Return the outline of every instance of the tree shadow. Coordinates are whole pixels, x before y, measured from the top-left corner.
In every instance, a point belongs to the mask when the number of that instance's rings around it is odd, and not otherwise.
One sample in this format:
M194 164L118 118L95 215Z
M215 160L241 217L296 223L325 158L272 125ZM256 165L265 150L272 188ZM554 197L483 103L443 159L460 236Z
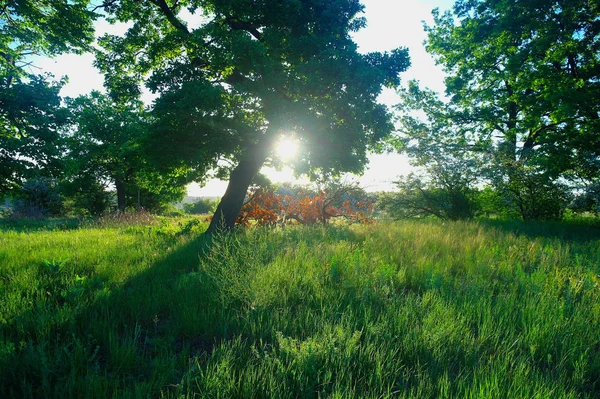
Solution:
M34 307L0 324L0 396L5 397L103 397L115 395L115 388L125 393L134 388L136 382L141 384L143 392L136 392L136 396L148 396L157 392L164 386L175 383L181 378L182 367L192 356L206 356L222 341L230 338L235 330L231 328L236 310L219 308L219 286L200 268L200 259L211 247L214 239L201 234L174 249L141 272L120 283L104 282L92 268L71 268L58 264L39 264L36 279L43 282L46 295L42 298L34 298ZM165 241L165 245L176 245L174 239ZM10 274L0 277L9 282Z
M81 220L76 218L51 218L53 219L19 218L8 217L6 218L0 218L0 232L6 232L13 231L17 232L36 231L71 230L78 229L81 225Z
M557 239L562 241L582 244L588 242L600 239L600 224L571 222L539 221L513 221L491 220L479 220L478 223L483 226L514 234L518 236L524 236L531 238Z

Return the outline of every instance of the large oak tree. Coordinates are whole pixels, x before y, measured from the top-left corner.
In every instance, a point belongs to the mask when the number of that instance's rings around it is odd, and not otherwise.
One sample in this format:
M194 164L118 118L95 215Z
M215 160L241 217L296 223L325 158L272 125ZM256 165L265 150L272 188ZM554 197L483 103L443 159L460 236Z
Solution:
M360 54L350 34L366 24L360 15L364 7L356 0L193 0L183 1L154 0L140 1L123 0L106 2L106 12L113 20L132 23L123 37L107 35L100 40L105 51L99 54L97 64L106 74L107 87L116 96L138 94L142 83L159 96L154 105L154 136L157 158L172 166L192 165L199 171L205 172L219 165L222 159L233 161L227 190L218 207L208 232L213 233L220 225L229 230L233 227L252 179L266 162L272 158L273 144L281 134L292 134L301 142L302 152L296 171L314 173L361 172L365 163L367 151L393 130L388 110L375 100L384 86L394 87L399 84L399 74L409 66L408 52L401 48L388 53Z
M443 150L446 154L460 152L481 162L480 177L491 183L518 207L524 219L561 217L568 198L564 180L582 179L588 183L598 180L600 169L600 9L597 1L579 0L532 1L528 0L458 0L452 12L441 14L434 10L434 25L426 26L427 38L426 47L448 74L445 82L448 101L441 101L431 91L421 89L414 83L401 92L403 101L400 107L404 148L421 160L427 160L433 151ZM414 110L420 110L426 117L425 121L414 117ZM555 209L548 214L544 209Z

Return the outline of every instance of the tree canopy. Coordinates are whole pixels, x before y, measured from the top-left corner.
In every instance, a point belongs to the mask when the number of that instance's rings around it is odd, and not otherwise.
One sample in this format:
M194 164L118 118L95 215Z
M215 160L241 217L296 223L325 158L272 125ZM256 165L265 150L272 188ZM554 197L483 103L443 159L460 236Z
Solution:
M449 76L446 80L447 93L458 109L454 116L454 123L465 125L465 130L477 131L482 138L495 139L504 162L519 162L523 164L536 164L555 177L568 170L574 169L585 159L592 160L587 166L596 169L600 154L599 129L600 80L600 7L597 2L588 0L536 1L458 0L454 7L454 13L434 13L434 26L425 26L428 34L427 49L445 69Z
M73 120L72 131L68 137L67 171L69 180L80 188L88 187L90 196L100 187L114 186L117 197L117 208L123 212L127 205L132 205L137 202L136 206L151 209L162 201L180 200L184 193L185 185L188 181L187 169L172 170L168 173L159 171L147 158L148 147L147 140L150 122L149 116L142 102L134 100L117 103L104 94L95 91L88 95L68 100L68 106Z
M67 125L66 110L62 109L59 91L65 81L51 83L46 75L35 75L28 68L33 62L31 56L51 56L65 52L80 52L89 50L93 37L93 24L96 14L88 8L89 0L45 0L40 1L22 0L0 1L0 195L18 185L33 172L38 175L55 175L59 172L58 161L64 149L60 141L60 131Z

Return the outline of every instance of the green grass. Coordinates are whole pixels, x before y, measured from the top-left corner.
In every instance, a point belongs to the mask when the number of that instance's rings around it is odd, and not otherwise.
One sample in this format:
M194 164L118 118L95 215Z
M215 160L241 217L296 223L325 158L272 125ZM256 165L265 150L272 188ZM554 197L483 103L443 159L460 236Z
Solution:
M470 223L404 222L368 226L292 227L281 229L251 229L210 242L199 234L206 226L193 219L162 219L143 225L24 228L0 225L0 397L184 397L223 398L239 397L430 398L592 398L600 396L600 229L594 226L542 223L474 222Z

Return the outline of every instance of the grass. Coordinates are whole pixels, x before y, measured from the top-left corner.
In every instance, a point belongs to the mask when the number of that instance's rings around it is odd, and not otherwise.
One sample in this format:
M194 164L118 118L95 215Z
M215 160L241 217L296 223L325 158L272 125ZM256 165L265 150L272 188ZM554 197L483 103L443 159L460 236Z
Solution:
M152 219L140 224L85 225L77 228L0 226L0 397L186 397L225 398L237 397L430 398L592 398L600 396L600 229L592 226L541 223L475 222L468 223L402 222L367 226L293 227L282 229L251 229L210 242L199 234L207 226L195 219Z

